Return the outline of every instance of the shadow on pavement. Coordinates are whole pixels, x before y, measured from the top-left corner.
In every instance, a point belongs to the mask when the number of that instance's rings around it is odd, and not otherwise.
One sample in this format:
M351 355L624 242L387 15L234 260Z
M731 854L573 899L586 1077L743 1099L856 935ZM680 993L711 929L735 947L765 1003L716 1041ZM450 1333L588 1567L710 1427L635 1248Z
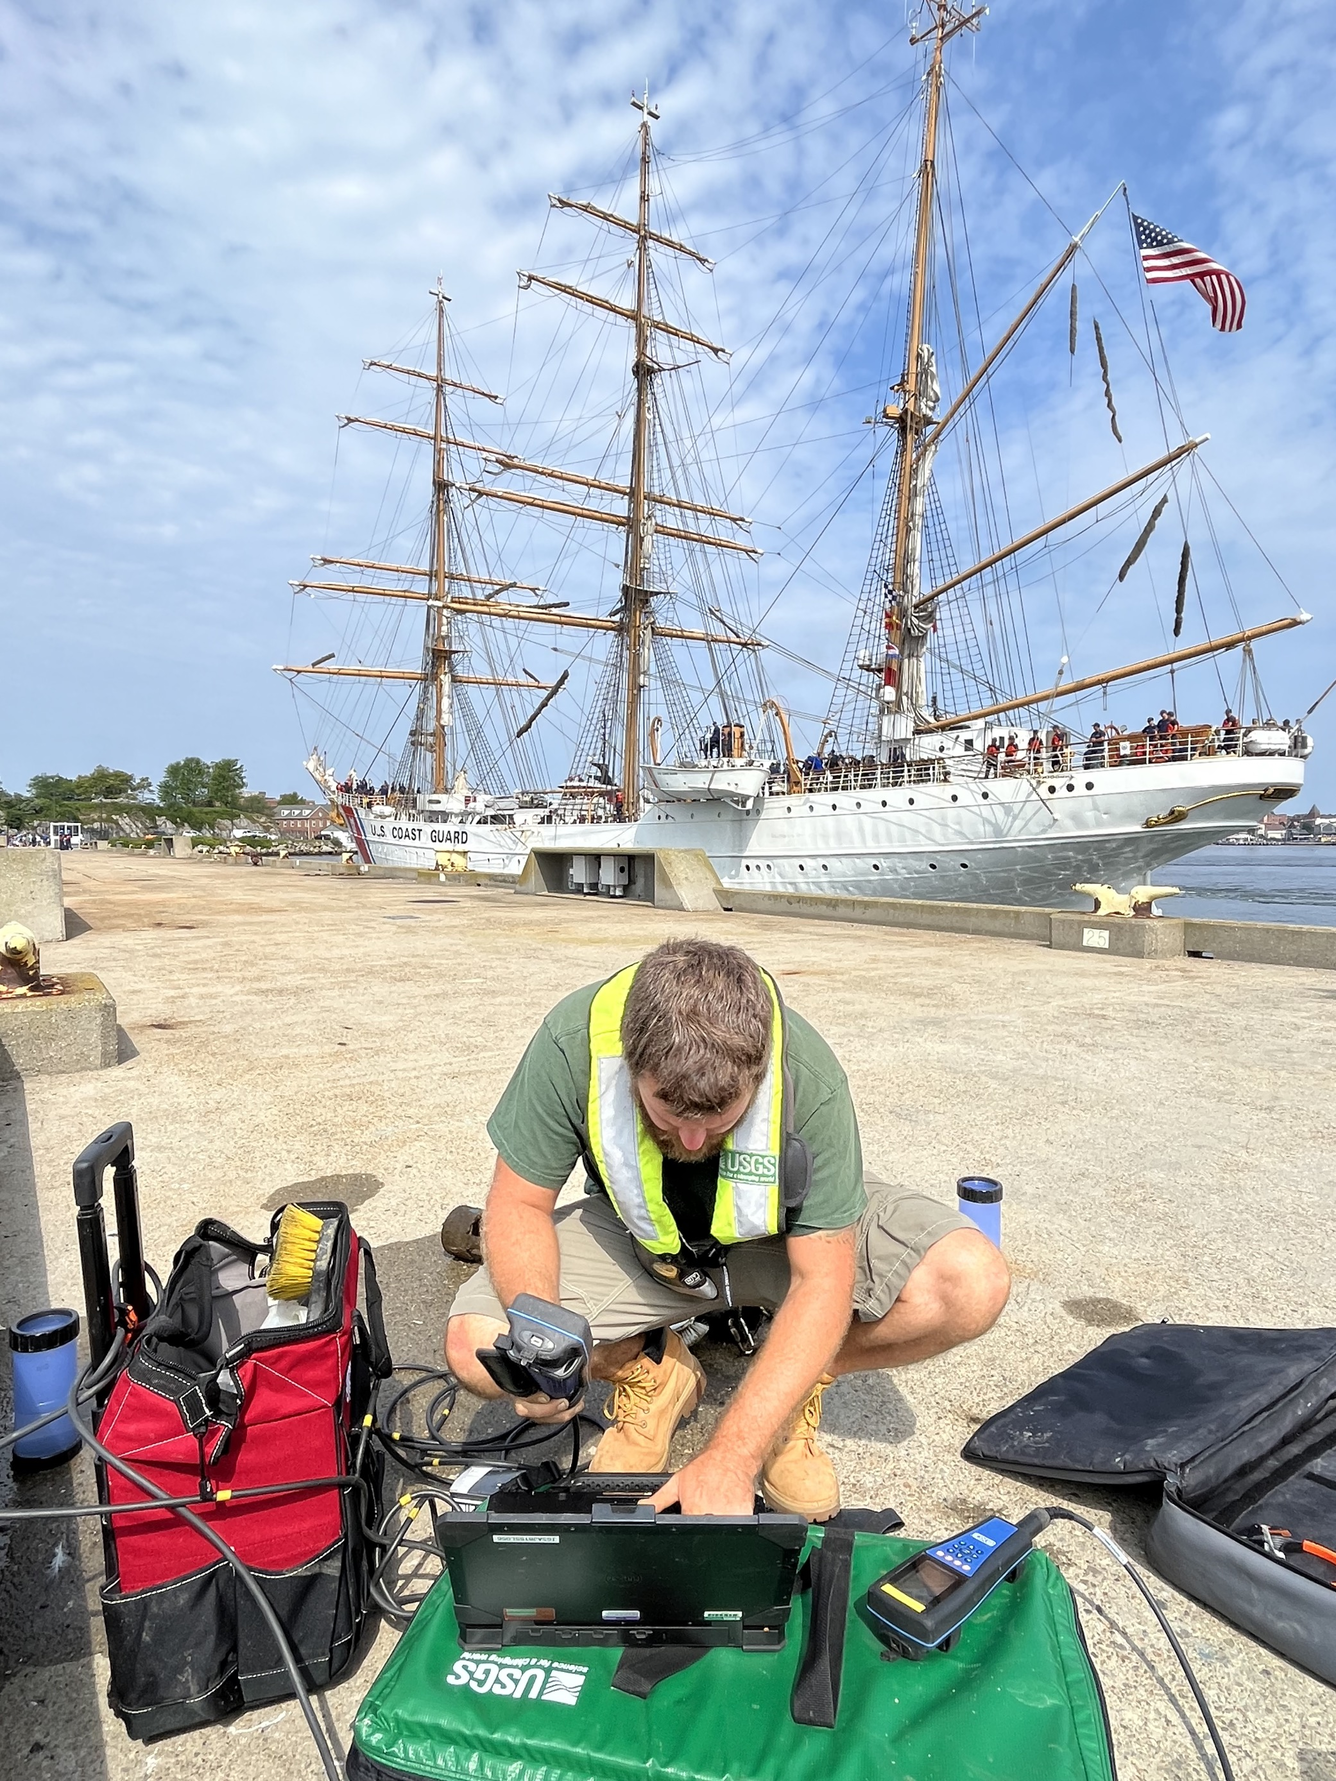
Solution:
M0 1724L4 1724L5 1770L35 1777L77 1775L81 1781L105 1781L107 1770L92 1657L94 1625L87 1598L102 1582L101 1544L95 1523L87 1522L28 1522L0 1528ZM0 1349L0 1427L12 1428L12 1378L7 1330L12 1319L47 1306L48 1287L24 1090L21 1083L0 1084L0 1310L7 1328ZM0 1455L0 1503L17 1507L63 1505L93 1499L91 1468L84 1458L49 1472L14 1479L6 1452ZM70 1243L74 1244L74 1208L70 1203Z

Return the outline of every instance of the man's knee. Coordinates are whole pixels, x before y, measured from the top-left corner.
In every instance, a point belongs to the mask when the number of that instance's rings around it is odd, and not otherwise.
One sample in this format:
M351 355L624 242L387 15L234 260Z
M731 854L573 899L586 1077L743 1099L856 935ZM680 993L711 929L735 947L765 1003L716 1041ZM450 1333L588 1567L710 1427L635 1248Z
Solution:
M955 1230L936 1241L912 1272L901 1297L915 1302L955 1344L971 1340L990 1330L1005 1307L1010 1293L1010 1274L1006 1262L994 1244L977 1231Z
M482 1395L495 1395L495 1390L476 1357L478 1349L493 1346L497 1336L505 1331L506 1325L488 1316L464 1314L448 1318L445 1337L445 1355L447 1366L459 1381L469 1389Z

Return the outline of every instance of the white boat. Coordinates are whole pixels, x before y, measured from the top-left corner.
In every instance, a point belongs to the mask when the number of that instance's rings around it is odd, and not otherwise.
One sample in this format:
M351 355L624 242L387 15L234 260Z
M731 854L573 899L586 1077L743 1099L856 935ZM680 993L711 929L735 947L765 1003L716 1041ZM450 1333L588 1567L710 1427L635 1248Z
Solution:
M1083 750L1067 750L1057 772L983 779L981 755L950 754L928 775L859 770L804 776L800 792L768 788L744 809L729 800L652 802L636 824L541 825L535 845L576 855L643 854L664 847L699 848L707 854L725 888L855 897L884 897L1080 907L1089 903L1071 891L1077 881L1126 887L1151 881L1181 855L1250 827L1302 784L1301 759L1208 756L1190 761L1114 767L1081 765Z
M1235 597L1222 559L1195 564L1187 521L1207 504L1197 456L1207 440L1181 426L1154 348L1141 352L1162 397L1163 450L1049 518L1009 536L1001 450L983 408L1058 279L1071 268L1070 353L1078 361L1077 266L1103 210L1066 244L1014 320L991 336L949 335L942 317L961 315L960 254L938 234L963 197L943 201L938 146L947 44L984 15L927 0L928 27L910 40L923 58L914 223L903 287L905 356L900 377L878 396L867 450L890 458L879 520L840 668L811 664L833 687L815 747L804 755L759 666L768 644L741 573L762 554L708 472L711 394L700 366L724 351L696 330L652 262L711 265L657 215L652 105L642 98L632 213L560 197L552 205L612 235L604 291L522 272L521 287L557 298L564 312L627 323L630 377L613 409L611 431L576 465L535 460L559 457L582 391L562 391L560 426L522 415L511 438L483 438L475 402L500 400L451 372L444 292L435 291L434 368L368 360L430 398L420 423L345 416L343 421L431 444L432 498L421 563L370 557L312 558L359 571L357 580L295 582L297 592L349 602L363 624L338 667L328 657L278 670L369 684L383 701L412 686L408 736L374 745L368 766L338 781L315 754L313 767L366 864L518 873L532 847L568 856L568 888L622 896L635 880L611 862L667 848L701 849L726 887L861 898L890 897L1077 906L1073 883L1144 884L1191 850L1249 829L1301 789L1312 739L1269 714L1253 647L1308 620L1301 608L1220 633L1207 622L1206 594ZM1027 593L1099 562L1109 590L1124 588L1160 525L1181 531L1171 646L1114 667L1063 661L1050 686L1028 675ZM1233 702L1253 716L1178 722L1179 674L1232 653L1241 665ZM501 637L506 630L578 642L569 658L586 679L561 698L573 669L537 677ZM1102 719L1124 683L1168 683L1170 709L1130 732ZM426 607L415 663L392 666L383 632L369 630L394 601ZM1093 333L1113 437L1123 443L1099 318ZM340 715L344 731L365 743L382 719ZM509 525L503 544L477 518L495 502ZM574 717L574 746L547 727ZM465 397L468 437L453 417Z

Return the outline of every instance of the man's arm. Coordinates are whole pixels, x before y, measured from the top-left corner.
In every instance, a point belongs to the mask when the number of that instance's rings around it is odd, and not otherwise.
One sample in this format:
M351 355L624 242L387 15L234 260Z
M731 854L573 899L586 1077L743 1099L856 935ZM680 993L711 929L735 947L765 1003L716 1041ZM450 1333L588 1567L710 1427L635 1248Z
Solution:
M485 1265L494 1289L503 1306L507 1308L520 1293L528 1293L554 1304L561 1303L559 1245L552 1215L558 1193L526 1181L498 1156L481 1226Z
M519 1294L526 1292L552 1303L560 1303L560 1264L558 1243L552 1215L558 1192L529 1183L498 1156L483 1218L482 1235L488 1273L501 1304L507 1308ZM489 1317L466 1315L450 1318L446 1336L446 1360L460 1382L477 1395L490 1399L502 1395L476 1357L476 1349L491 1346L505 1327ZM554 1426L567 1422L580 1410L583 1398L574 1405L539 1394L512 1401L517 1414Z
M686 1514L746 1514L752 1511L755 1479L773 1443L827 1367L845 1337L851 1319L855 1266L855 1227L845 1229L791 1237L785 1243L791 1271L790 1289L776 1312L767 1339L744 1378L708 1446L650 1499L659 1509L678 1501Z

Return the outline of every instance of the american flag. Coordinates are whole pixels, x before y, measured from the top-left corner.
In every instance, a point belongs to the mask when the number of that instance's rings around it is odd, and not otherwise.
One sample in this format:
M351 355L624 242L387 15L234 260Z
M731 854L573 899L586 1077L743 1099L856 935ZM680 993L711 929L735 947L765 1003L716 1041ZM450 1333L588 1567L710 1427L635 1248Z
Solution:
M1148 285L1189 282L1210 305L1212 325L1221 332L1238 331L1243 326L1246 298L1240 279L1207 254L1145 218L1134 214L1133 221L1145 278Z

